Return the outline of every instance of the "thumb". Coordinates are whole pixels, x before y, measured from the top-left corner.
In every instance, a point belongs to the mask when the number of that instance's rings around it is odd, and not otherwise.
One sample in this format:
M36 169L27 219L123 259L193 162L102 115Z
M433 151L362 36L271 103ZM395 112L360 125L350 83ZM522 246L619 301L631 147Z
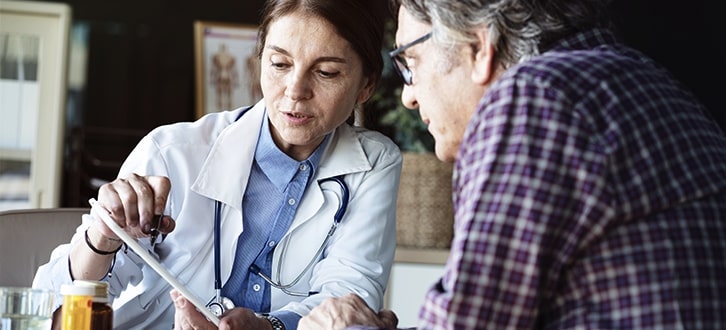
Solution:
M393 311L389 310L381 310L378 314L379 319L383 322L383 326L387 329L396 329L398 325L398 319L396 315Z

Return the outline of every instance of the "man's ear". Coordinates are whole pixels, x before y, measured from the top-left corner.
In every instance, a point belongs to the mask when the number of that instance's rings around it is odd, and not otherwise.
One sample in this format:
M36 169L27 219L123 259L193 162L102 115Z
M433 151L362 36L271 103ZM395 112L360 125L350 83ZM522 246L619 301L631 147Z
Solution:
M484 85L488 84L493 78L495 64L494 58L495 54L494 47L490 42L487 34L487 30L482 28L477 30L475 34L477 38L476 43L472 45L473 55L472 80L475 84Z

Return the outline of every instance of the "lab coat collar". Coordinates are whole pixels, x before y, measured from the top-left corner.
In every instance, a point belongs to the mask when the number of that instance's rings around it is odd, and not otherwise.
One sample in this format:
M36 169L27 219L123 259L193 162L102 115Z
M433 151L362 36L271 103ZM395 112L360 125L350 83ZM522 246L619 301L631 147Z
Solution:
M291 235L297 228L311 219L315 215L320 213L325 201L325 199L321 185L317 183L323 179L330 178L336 176L372 170L372 166L366 155L355 131L357 129L345 124L336 129L331 137L331 140L322 159L318 168L318 172L314 179L309 185L289 229L283 239ZM350 179L346 179L346 184L351 185ZM331 210L331 218L334 211Z
M266 118L264 101L260 101L243 115L239 120L234 121L240 110L235 111L226 127L222 129L211 147L206 159L191 189L195 192L214 200L220 201L235 209L241 210L242 199L253 160L257 142L261 127L262 120Z
M262 125L262 121L267 119L264 100L263 99L236 121L233 116L228 126L223 129L213 144L197 178L191 188L195 192L214 200L218 200L232 208L241 210L242 201L250 173L258 138ZM345 124L337 128L334 132L323 156L315 180L341 175L370 170L372 167L354 130L357 129ZM239 112L235 111L235 117Z
M319 165L317 179L323 179L346 174L371 170L372 166L355 132L356 128L343 124L336 129L333 134Z

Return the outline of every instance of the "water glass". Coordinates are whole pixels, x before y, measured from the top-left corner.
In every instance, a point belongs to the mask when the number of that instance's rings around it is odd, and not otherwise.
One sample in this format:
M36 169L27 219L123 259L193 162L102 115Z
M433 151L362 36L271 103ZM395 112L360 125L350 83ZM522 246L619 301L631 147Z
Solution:
M54 291L19 287L0 287L0 330L51 330L52 322Z

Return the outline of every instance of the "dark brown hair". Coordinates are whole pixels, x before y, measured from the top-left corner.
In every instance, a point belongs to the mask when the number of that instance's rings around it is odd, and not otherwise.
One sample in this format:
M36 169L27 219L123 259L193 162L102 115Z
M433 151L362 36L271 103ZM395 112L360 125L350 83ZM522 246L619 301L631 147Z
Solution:
M295 12L308 13L322 18L331 23L342 38L348 41L354 50L361 58L363 65L363 71L366 76L371 76L376 83L380 78L383 66L383 61L381 53L385 21L390 13L387 6L386 0L268 0L263 10L262 20L259 29L259 37L257 45L257 53L260 57L265 46L267 34L270 26L276 19Z

